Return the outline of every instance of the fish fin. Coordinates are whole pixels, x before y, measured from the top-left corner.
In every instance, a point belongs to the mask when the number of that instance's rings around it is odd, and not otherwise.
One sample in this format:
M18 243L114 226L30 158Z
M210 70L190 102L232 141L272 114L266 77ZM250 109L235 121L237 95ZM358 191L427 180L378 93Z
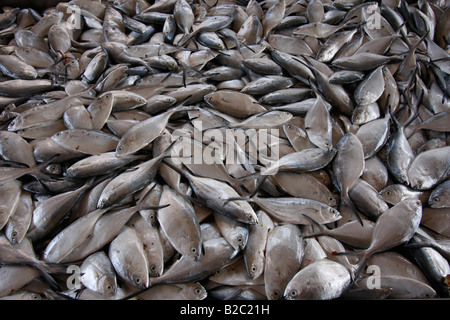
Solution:
M428 242L417 242L413 243L410 243L404 244L404 247L408 249L416 249L424 247L432 247L432 244Z
M235 178L237 180L242 181L250 179L257 177L258 177L262 174L258 171L241 177Z
M225 203L227 203L233 201L251 201L252 197L248 196L244 196L246 197L233 197L226 199L225 198Z
M303 235L301 236L304 238L318 237L319 236L325 235L327 230L326 227L318 223L317 221L305 214L301 214L309 221L310 221L313 226L318 228L320 230L317 232L313 232L309 234Z

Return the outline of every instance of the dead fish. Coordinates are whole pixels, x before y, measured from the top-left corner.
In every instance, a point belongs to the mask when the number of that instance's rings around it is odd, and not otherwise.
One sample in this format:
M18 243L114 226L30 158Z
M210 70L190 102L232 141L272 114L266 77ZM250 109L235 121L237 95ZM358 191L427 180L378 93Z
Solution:
M120 278L131 285L141 289L147 288L149 285L149 276L148 265L143 248L143 246L134 229L129 227L124 226L122 230L111 243L109 248L108 255L113 266L116 272Z
M176 191L167 186L164 186L160 199L160 203L168 203L172 204L168 207L158 210L157 217L159 223L162 229L176 250L184 256L190 257L196 261L201 259L201 248L202 244L200 226L191 203L176 193Z
M109 152L115 150L120 140L116 136L99 131L93 130L84 130L72 129L70 130L61 131L52 136L55 143L65 148L86 154L97 155L105 152Z
M389 137L390 133L390 127L389 125L391 116L387 113L384 118L376 119L365 124L361 125L356 133L356 136L360 141L362 145L365 159L370 158L376 154L386 143Z
M148 184L152 182L163 159L169 156L171 152L170 149L156 157L143 162L130 169L123 172L112 179L104 188L98 201L97 208L105 208L116 203L121 200L145 188Z
M214 108L218 110L239 118L244 118L256 114L267 111L264 107L260 105L256 99L249 95L244 93L223 90L219 90L205 95L205 101Z
M430 194L428 203L431 207L436 208L449 207L449 188L450 184L449 180L448 180L441 183L433 189L433 190Z
M208 240L203 243L204 253L203 258L197 261L183 256L172 264L169 269L165 271L163 275L159 277L150 278L150 286L155 286L155 284L188 282L197 281L210 275L223 266L231 262L234 257L236 256L237 252L223 237Z
M29 97L35 94L39 94L53 89L54 85L51 80L45 79L38 79L30 80L18 79L13 80L9 80L0 82L0 95L11 97L22 97L25 91Z
M32 213L34 209L34 204L32 200L31 193L26 191L22 191L18 202L13 214L9 217L8 221L5 226L5 235L12 244L19 243L23 240L26 235L31 224L32 218Z
M264 269L264 279L266 294L267 298L271 300L281 299L284 291L290 280L300 268L304 253L303 241L300 230L296 225L289 224L277 226L271 231L268 236L266 248L266 259Z
M330 150L333 148L332 133L332 121L327 107L323 99L320 95L317 95L316 101L313 107L306 113L305 118L305 129L308 135L309 140L318 147L324 150Z
M447 156L450 149L449 147L444 147L425 151L416 156L412 162L408 172L408 176L410 180L411 187L420 190L424 190L432 188L448 177L449 160Z
M60 289L58 284L51 274L56 271L61 273L63 268L45 263L45 262L36 258L34 252L28 252L24 250L19 246L10 244L7 239L3 237L1 244L1 253L0 260L3 265L19 265L32 267L38 271L53 289L58 290Z
M364 165L364 154L363 147L357 136L352 133L346 133L339 141L336 146L337 152L335 159L333 161L333 173L339 186L340 194L340 212L345 208L350 212L353 218L355 218L362 223L360 218L349 195L349 192L351 187L363 173Z
M59 194L55 196L42 201L37 204L33 212L33 218L30 230L27 234L31 239L41 239L50 233L55 226L68 214L75 204L80 198L82 194L92 187L95 180L93 177L78 189Z
M0 169L3 242L33 259L17 262L8 247L0 252L13 264L0 267L0 298L5 299L31 298L120 299L205 299L270 299L278 289L278 298L363 299L449 297L448 228L446 145L449 65L446 44L448 13L444 1L411 3L344 1L244 1L232 2L164 0L154 3L138 0L104 2L81 0L58 4L42 12L29 8L18 11L12 0L7 0L0 18L0 69L4 75L0 80ZM187 154L165 151L183 132L187 138L175 145L210 153L214 163L190 163ZM260 146L258 159L249 152L257 145L252 134L242 142L233 133L270 130L270 140ZM81 290L64 290L68 263L81 266ZM361 265L370 254L368 263L382 266L381 288L369 289L372 274ZM294 237L283 236L285 247L272 246L276 230L292 229ZM286 247L301 249L304 258L291 264L282 261L299 255ZM276 269L283 270L283 289L274 286ZM292 253L271 263L271 257L283 252ZM414 202L418 200L423 204L420 218ZM343 143L352 134L359 144ZM228 163L237 156L241 163ZM40 281L42 275L52 286ZM403 255L414 260L407 264ZM57 266L45 260L60 261ZM415 228L418 219L423 229Z
M54 237L52 239L45 249L42 258L46 261L56 263L61 261L79 245L86 240L90 236L95 224L98 220L109 208L105 209L101 209L91 212L76 220Z
M257 196L250 198L243 198L250 202L254 202L273 218L285 222L283 223L300 224L310 224L310 221L305 216L309 216L316 220L320 223L324 224L337 221L341 218L340 213L335 209L321 202L309 199L291 197L273 198L261 198Z
M367 105L376 102L381 96L384 91L385 86L384 82L383 73L382 71L383 67L378 67L373 71L359 84L354 93L356 102L360 105Z
M373 227L372 237L370 246L366 249L359 251L355 251L354 254L357 254L361 257L356 266L355 278L358 278L366 264L368 260L374 253L386 250L404 243L411 239L418 227L422 216L422 204L419 200L407 199L397 204L385 212L378 218ZM400 223L398 219L400 215L404 217ZM350 254L346 252L345 254Z
M0 69L3 74L11 78L16 79L32 80L37 78L37 73L36 69L15 56L11 55L0 55Z
M311 300L330 300L340 296L348 289L351 284L351 279L350 274L346 268L341 264L327 259L322 259L312 263L298 271L287 285L283 294L286 299L293 300L298 300L302 299ZM305 279L309 279L309 281L305 281Z
M120 157L136 152L150 143L160 135L167 124L171 116L177 111L192 110L192 108L180 106L180 107L171 109L159 115L150 118L137 124L128 130L126 134L119 140L116 149L116 155Z
M258 217L258 224L252 225L248 227L248 239L243 253L247 271L248 278L254 279L258 278L262 274L264 270L265 260L265 252L268 234L275 226L272 220L264 211L261 210L256 213Z
M104 296L109 297L115 294L117 289L117 282L115 270L114 270L110 260L104 251L99 251L92 254L84 260L80 268L82 275L80 279L81 283L87 288Z
M122 167L127 164L139 159L143 159L144 157L140 155L133 155L117 158L114 152L106 152L97 155L93 155L80 160L74 163L73 165L66 169L65 174L69 177L75 177L84 178L96 175L106 174L111 171Z
M377 54L369 53L360 53L352 56L346 57L341 57L333 60L332 63L336 67L349 70L364 71L369 71L388 63L395 62L401 60L401 57L397 56L386 56Z
M135 297L139 300L198 300L202 300L206 298L208 294L206 290L200 283L196 282L192 282L188 283L166 284L162 284L149 288Z
M379 194L384 200L390 204L394 205L406 199L415 199L419 200L423 203L425 203L428 197L427 193L422 191L414 190L402 184L391 184L380 190Z

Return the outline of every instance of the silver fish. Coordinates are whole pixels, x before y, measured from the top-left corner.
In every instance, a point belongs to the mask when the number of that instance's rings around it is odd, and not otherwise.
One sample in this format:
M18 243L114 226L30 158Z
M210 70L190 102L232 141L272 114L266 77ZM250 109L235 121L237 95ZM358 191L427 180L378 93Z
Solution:
M351 279L350 274L346 268L341 264L327 259L321 259L310 264L296 273L292 279L287 285L283 294L286 299L295 300L305 299L316 300L327 300L334 299L339 296L351 286ZM305 281L305 279L309 279L309 281Z
M191 203L178 194L168 186L164 186L162 192L160 199L160 203L168 203L172 204L168 207L158 210L157 217L159 223L163 231L176 250L182 254L183 256L190 257L196 261L201 259L201 248L202 244L200 226Z
M104 251L99 251L87 257L83 262L80 268L82 275L80 279L81 283L87 288L104 296L109 297L115 294L117 289L117 282L115 270L114 270L110 260Z
M448 207L450 206L449 197L449 188L450 184L449 180L448 180L441 183L437 186L434 188L429 197L429 201L428 202L431 207L436 208Z
M304 253L304 248L303 241L300 230L296 225L289 224L277 226L271 231L268 236L266 248L266 259L264 267L264 278L266 294L268 299L273 300L281 299L288 283L300 268Z
M119 277L128 283L140 289L143 289L149 286L149 274L148 265L142 244L133 228L124 226L122 230L113 241L111 241L108 254L115 271Z

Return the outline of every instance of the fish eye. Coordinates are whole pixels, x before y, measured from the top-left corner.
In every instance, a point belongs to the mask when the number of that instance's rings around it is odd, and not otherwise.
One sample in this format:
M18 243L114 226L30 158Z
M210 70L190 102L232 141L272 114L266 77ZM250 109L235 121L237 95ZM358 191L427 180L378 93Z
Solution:
M298 292L295 290L293 290L289 293L291 297L294 297L298 295Z
M195 247L193 247L192 249L191 247L191 252L195 254L197 251Z
M274 290L272 293L272 296L276 298L280 297L279 296L279 291L278 290Z
M435 202L439 202L440 201L439 197L434 197L436 198L433 198L434 203Z
M111 285L107 285L106 288L107 290L111 290L112 288L112 286Z
M150 267L150 271L155 272L156 271L156 267L153 263Z
M17 232L15 230L13 233L12 231L11 237L14 238L17 236Z
M386 195L390 196L391 194L391 192L390 191L386 191Z
M256 266L254 265L252 265L251 268L251 273L255 273L257 270Z
M141 279L140 278L136 278L135 281L138 285L139 284L141 283Z
M329 197L328 200L330 201L334 201L334 198L333 197Z
M195 290L195 294L199 295L200 293L201 295L202 291L200 288L196 288Z
M243 238L242 237L238 237L237 240L240 244L241 243L243 242Z

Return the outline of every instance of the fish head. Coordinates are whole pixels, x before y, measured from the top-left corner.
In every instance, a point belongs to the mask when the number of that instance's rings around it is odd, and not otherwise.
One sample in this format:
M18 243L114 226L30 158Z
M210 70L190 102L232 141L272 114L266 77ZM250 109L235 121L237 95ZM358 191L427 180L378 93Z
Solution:
M198 261L201 259L202 255L202 243L201 238L199 239L195 239L192 237L185 239L184 243L183 244L184 248L183 252L186 252L188 257L194 260L194 261Z
M158 266L156 264L152 263L149 266L149 272L151 277L157 277L161 276L162 272L162 268L158 268Z
M251 261L250 265L247 265L247 273L249 277L249 278L254 279L258 278L262 273L264 269L264 257L262 256L258 256L258 258Z
M233 229L230 234L230 239L232 239L232 243L233 247L237 250L243 250L245 247L247 243L248 237L248 229L244 227L238 227L234 229Z
M272 288L267 292L267 296L269 300L279 300L283 298L281 290L280 290L277 288Z
M199 283L195 283L194 285L189 288L190 289L188 295L188 296L190 299L201 300L205 299L207 296L207 292L205 288L200 284Z
M149 287L150 281L149 273L146 268L142 268L138 266L133 266L136 268L132 268L135 270L130 270L129 278L134 286L139 289L144 289L148 287Z
M204 97L204 101L209 105L213 107L214 107L214 103L218 100L220 94L215 92L213 92L206 94Z
M117 284L116 277L114 276L110 276L106 275L104 276L99 278L98 283L98 285L99 289L104 296L110 297L114 295L116 295L115 294L117 290Z

